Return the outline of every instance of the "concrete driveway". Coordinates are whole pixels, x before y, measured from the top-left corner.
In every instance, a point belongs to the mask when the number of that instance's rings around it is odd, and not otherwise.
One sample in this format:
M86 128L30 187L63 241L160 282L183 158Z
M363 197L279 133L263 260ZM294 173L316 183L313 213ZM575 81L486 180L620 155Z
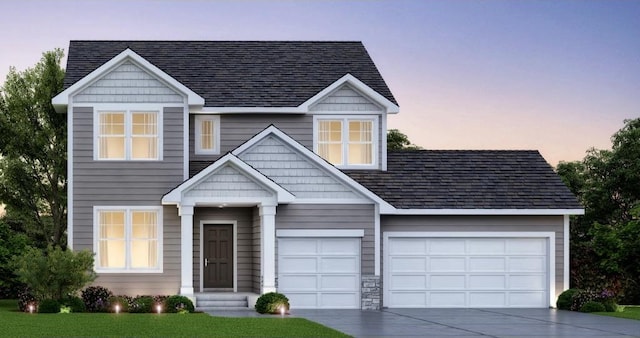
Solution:
M309 319L356 337L603 337L640 337L640 321L549 309L386 309L382 311L339 310L292 310L290 315Z

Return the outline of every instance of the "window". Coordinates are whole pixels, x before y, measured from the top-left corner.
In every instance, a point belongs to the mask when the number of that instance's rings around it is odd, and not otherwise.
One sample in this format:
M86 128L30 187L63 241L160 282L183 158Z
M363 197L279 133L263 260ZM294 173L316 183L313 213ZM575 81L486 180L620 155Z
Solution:
M96 141L97 147L95 154L95 159L104 160L157 160L161 159L160 152L161 139L159 130L161 126L158 122L160 115L158 111L99 111L97 115Z
M316 119L315 128L315 149L316 153L331 163L337 166L348 167L361 167L365 166L370 168L376 164L377 142L377 120L374 118L345 118L323 117Z
M219 154L220 130L220 120L219 116L205 115L199 115L195 117L195 154Z
M137 207L133 208L119 207L108 207L100 208L96 207L94 224L96 259L96 271L103 272L161 272L161 248L162 228L160 208L152 207Z

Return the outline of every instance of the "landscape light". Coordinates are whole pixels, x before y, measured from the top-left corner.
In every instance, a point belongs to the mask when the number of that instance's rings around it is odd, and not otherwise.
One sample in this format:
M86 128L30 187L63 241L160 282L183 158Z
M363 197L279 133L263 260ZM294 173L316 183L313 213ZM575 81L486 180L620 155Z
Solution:
M285 313L285 309L284 306L281 306L280 309L281 316L284 317Z
M115 313L119 313L120 311L120 304L115 304Z
M157 313L160 314L161 312L162 307L160 306L162 305L158 304L156 306Z
M28 307L29 313L33 314L35 308L33 304L29 304Z

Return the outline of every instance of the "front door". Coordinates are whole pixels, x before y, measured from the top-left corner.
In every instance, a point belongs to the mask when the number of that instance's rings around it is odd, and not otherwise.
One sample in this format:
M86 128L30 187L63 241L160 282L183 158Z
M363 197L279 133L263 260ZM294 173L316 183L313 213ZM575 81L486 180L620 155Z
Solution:
M204 247L203 250L203 288L233 288L233 268L234 264L233 259L233 225L228 224L204 225L203 230Z

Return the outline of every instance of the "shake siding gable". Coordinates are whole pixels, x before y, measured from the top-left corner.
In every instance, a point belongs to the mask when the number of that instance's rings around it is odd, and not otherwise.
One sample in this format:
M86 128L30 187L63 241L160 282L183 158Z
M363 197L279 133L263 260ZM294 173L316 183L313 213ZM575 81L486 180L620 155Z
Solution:
M349 85L343 85L332 93L310 107L310 111L337 112L381 112L384 110L381 107L365 96L360 93Z
M77 104L80 103L184 103L184 97L177 92L160 81L129 60L127 60L84 89L73 97L73 102Z
M268 191L235 168L231 165L225 165L214 172L201 182L197 184L190 190L184 193L184 197L268 197L273 195L273 192Z

